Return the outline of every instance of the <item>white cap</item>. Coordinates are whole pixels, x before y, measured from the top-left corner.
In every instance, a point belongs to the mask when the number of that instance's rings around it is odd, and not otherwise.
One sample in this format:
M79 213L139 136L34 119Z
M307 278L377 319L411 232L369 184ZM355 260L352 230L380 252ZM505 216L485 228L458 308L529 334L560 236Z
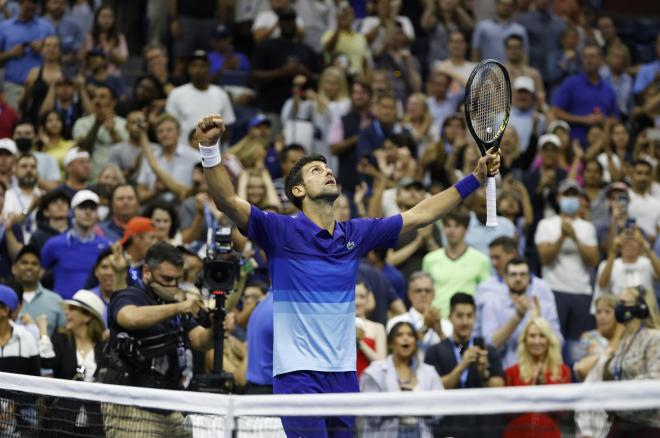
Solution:
M557 128L561 128L570 133L570 126L566 121L562 120L555 120L548 125L547 132L552 133L554 133Z
M98 205L100 202L99 196L94 192L90 190L81 190L76 193L72 199L71 203L71 207L74 208L78 207L81 204L88 201L92 201Z
M535 93L535 85L533 79L527 76L519 76L514 80L513 87L515 91L522 90L526 90L531 93Z
M17 149L16 144L12 139L8 138L2 138L4 139L0 139L0 149L4 149L8 151L13 155L17 155Z
M76 147L75 147L68 150L63 161L65 169L69 164L78 159L82 159L84 158L89 159L90 157L89 153Z
M98 295L88 290L82 289L76 292L70 300L63 300L63 305L69 305L84 309L96 317L102 322L104 322L103 317L106 306Z
M538 147L540 148L544 147L542 146L549 143L555 145L557 148L561 148L561 141L559 137L557 135L553 134L544 134L539 138L538 143Z

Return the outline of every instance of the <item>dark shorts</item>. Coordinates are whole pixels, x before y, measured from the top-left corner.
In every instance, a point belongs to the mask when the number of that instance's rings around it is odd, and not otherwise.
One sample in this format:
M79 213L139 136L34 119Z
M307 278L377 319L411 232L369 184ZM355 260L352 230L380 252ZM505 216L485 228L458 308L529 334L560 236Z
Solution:
M342 393L359 392L359 386L356 372L328 372L306 371L297 371L274 376L273 387L274 394L305 394L328 393ZM281 417L282 422L287 438L310 437L328 437L347 438L354 437L355 421L354 417L347 416L333 417Z

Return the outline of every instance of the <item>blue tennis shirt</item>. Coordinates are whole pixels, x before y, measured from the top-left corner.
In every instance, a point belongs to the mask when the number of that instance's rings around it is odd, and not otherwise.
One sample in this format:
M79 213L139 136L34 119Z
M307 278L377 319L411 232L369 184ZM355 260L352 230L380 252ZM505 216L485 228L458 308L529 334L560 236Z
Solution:
M360 258L372 249L392 247L396 244L402 225L401 214L382 219L370 218L352 220L335 224L334 235L316 225L302 213L293 218L288 216L264 212L252 206L248 227L248 237L258 243L268 256L274 303L273 308L274 339L273 352L273 376L300 370L331 372L356 371L355 311L354 290Z

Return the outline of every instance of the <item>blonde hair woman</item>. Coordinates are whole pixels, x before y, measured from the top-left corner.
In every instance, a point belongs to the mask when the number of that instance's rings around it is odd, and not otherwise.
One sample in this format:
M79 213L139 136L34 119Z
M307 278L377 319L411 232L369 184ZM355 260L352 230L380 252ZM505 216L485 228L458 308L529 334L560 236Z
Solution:
M559 340L548 321L541 317L536 317L529 321L519 338L518 351L518 363L507 370L505 374L507 386L520 386L571 383L570 369L562 362L561 347ZM561 437L561 433L555 419L550 414L542 413L524 413L515 417L509 421L504 433L504 438L525 437L532 435L547 437Z
M318 91L316 95L316 105L315 109L317 113L322 114L328 111L331 117L340 117L346 114L350 108L350 102L348 90L348 85L345 73L340 69L336 67L328 67L322 73L320 77Z
M421 93L414 93L408 97L406 104L406 114L404 120L404 127L410 130L417 145L417 157L422 157L425 151L428 147L432 147L438 143L440 139L440 131L439 126L435 123L431 114L426 94Z

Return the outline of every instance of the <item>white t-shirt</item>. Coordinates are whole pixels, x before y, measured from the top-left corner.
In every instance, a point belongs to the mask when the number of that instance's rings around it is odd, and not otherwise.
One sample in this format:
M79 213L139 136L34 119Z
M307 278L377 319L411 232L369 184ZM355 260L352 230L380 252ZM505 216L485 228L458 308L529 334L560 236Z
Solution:
M608 159L606 153L601 153L597 156L597 160L603 169L603 181L607 183L611 182L611 176L609 168ZM616 154L612 154L612 161L616 169L621 170L621 162L619 158Z
M379 26L381 22L379 18L374 16L368 16L363 19L359 27L360 33L367 35L375 28ZM415 38L415 32L412 23L408 17L404 16L397 16L396 19L401 25L403 31L407 38L412 42ZM371 43L372 53L380 53L385 48L386 42L386 30L381 28L376 37Z
M628 215L636 220L636 224L646 235L652 242L655 237L660 226L660 200L649 194L642 195L636 194L633 190L629 190L630 200L628 208Z
M277 14L271 10L267 10L259 13L255 19L251 29L253 33L259 29L269 29L276 25L279 21L279 18ZM281 36L280 28L277 26L270 35L270 38L276 38ZM304 29L304 23L300 17L296 17L296 26L300 29Z
M166 112L176 117L179 121L181 125L181 130L180 143L187 144L188 133L195 127L199 119L210 114L220 114L224 119L225 125L230 125L235 123L236 119L232 104L228 95L222 88L216 85L211 85L204 91L195 88L191 82L173 89L167 98L166 107Z
M555 260L551 265L543 266L542 271L542 277L549 285L553 291L590 295L592 290L588 268L583 261L579 253L576 243L570 238L566 238ZM557 216L540 220L535 235L535 242L537 246L542 243L553 243L558 241L561 235L561 216ZM575 233L583 244L590 246L597 246L596 230L593 224L579 218L575 218L572 223Z
M605 293L610 293L617 294L626 288L641 285L649 290L653 289L654 272L651 260L644 256L640 256L634 263L624 263L620 257L614 260L609 284L604 288L600 288L598 280L601 276L607 262L606 260L602 261L598 267L596 284L595 285L595 296Z

